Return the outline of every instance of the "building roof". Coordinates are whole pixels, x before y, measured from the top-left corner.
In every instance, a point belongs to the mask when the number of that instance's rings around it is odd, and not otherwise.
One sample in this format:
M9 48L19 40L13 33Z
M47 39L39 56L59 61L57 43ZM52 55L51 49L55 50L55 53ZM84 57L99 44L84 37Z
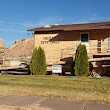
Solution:
M45 31L65 31L80 30L87 30L102 29L110 29L110 22L100 22L96 23L91 23L77 24L62 25L55 25L42 27L30 29L26 31L38 31L36 32Z

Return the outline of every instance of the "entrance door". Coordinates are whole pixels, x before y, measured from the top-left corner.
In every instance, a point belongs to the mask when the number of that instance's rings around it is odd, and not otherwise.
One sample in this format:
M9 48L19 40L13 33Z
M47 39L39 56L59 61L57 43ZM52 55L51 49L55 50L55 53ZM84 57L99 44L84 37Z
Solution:
M86 47L88 54L89 52L89 33L80 33L81 43L82 45L83 43Z

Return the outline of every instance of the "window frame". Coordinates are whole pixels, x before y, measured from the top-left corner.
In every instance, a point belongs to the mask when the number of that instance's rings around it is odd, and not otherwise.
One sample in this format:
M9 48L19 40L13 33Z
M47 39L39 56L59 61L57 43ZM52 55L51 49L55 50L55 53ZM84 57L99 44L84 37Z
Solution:
M90 37L90 32L80 32L80 42L83 43L89 43ZM86 42L82 42L81 39L81 35L84 34L88 34L88 41Z

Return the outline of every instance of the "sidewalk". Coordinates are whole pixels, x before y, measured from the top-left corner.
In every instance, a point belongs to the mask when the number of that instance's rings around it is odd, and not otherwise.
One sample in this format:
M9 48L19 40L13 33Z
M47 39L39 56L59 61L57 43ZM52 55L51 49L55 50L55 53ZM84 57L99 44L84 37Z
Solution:
M0 95L0 110L2 109L3 110L110 110L110 105L104 104L92 103L88 102L84 102L70 101L63 100L51 99L42 98L38 97L24 96L4 96Z

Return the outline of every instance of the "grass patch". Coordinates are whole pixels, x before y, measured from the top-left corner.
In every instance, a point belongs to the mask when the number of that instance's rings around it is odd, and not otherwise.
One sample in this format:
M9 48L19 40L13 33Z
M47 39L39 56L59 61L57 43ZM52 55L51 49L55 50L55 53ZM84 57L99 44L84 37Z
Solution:
M110 103L110 78L105 78L97 79L81 77L79 78L62 77L56 76L23 76L5 75L1 75L0 78L0 94L9 95L21 95L38 96L50 98L54 98L70 100L87 101L97 102L102 103Z

